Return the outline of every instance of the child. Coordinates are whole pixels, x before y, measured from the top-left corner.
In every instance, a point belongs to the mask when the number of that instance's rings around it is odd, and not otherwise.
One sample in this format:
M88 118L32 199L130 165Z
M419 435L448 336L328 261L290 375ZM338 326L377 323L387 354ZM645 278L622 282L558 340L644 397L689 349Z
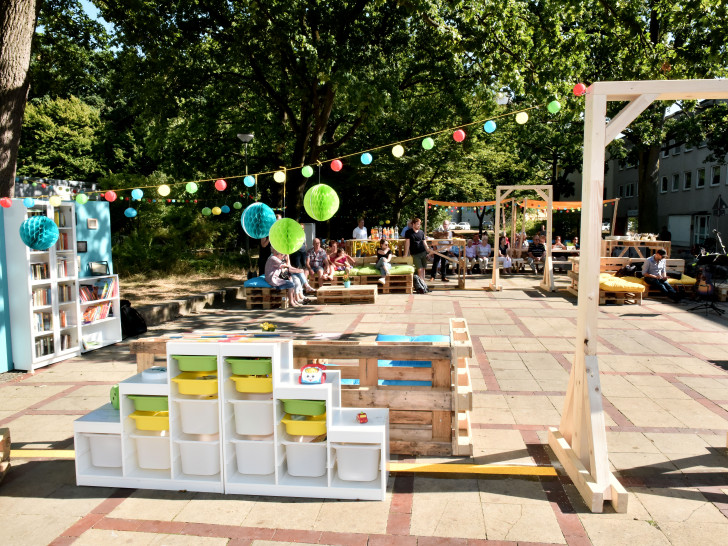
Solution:
M334 261L334 264L336 268L336 271L345 271L347 272L351 270L351 266L355 263L354 259L348 255L343 247L339 247L337 251L337 255Z

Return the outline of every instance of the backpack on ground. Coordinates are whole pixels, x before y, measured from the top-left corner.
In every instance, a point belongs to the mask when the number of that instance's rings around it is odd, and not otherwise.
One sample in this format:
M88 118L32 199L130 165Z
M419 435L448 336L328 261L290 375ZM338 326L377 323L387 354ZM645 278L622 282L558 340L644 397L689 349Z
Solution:
M139 335L147 332L147 326L144 317L135 309L131 307L130 301L126 300L120 300L120 315L122 331L122 337L125 338Z
M425 294L429 292L427 284L416 274L414 274L413 279L413 284L415 292L419 294Z

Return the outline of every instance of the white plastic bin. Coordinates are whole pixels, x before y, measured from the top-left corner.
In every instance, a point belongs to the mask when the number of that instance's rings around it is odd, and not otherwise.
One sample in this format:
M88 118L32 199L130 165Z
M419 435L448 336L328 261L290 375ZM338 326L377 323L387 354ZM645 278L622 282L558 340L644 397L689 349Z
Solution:
M366 482L375 480L377 478L380 465L381 446L377 444L331 444L336 451L336 457L337 475L341 480Z
M140 468L158 470L165 470L171 468L170 457L170 440L166 431L159 432L153 431L139 431L129 436L136 441L137 461Z
M288 470L288 474L292 476L305 477L316 477L323 476L326 472L327 453L325 442L310 443L285 441L281 443L285 445Z
M176 440L180 453L182 472L187 475L211 476L220 473L220 443L218 440L214 441L198 441Z
M235 447L238 472L242 474L259 475L268 475L273 473L275 468L274 451L274 446L271 435L269 440L232 440Z
M175 400L180 410L180 419L182 431L186 434L217 434L219 430L218 397L203 396L199 396L188 399L177 399Z
M90 452L91 464L96 467L110 468L122 466L121 447L121 438L119 434L98 434L92 433L84 435L88 438Z
M242 435L268 435L273 434L274 425L273 404L273 400L230 400L234 407L235 423L235 429L237 434Z

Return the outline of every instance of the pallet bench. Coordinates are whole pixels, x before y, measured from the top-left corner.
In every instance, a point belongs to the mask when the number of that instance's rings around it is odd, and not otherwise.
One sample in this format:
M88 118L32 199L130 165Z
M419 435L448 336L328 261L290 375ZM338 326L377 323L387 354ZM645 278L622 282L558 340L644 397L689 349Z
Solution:
M340 370L342 379L359 379L359 385L341 385L342 405L348 407L388 408L390 412L390 453L429 456L471 456L473 448L470 412L473 406L471 381L469 365L474 353L466 319L452 318L450 322L450 342L369 342L317 340L293 340L294 366L299 367L313 360L325 360L328 369ZM148 338L129 342L130 352L136 355L138 372L155 365L155 358L166 358L166 344L169 338ZM379 360L430 361L430 367L404 365L389 367L379 366ZM428 381L431 386L380 385L379 380L392 381Z
M347 288L342 286L324 286L318 289L316 296L317 299L316 304L371 304L376 303L377 293L377 287L373 286L360 286L351 286Z
M245 287L246 308L249 309L257 308L268 309L278 308L287 309L288 307L287 291L273 288L263 287Z
M350 275L350 281L352 286L377 286L378 292L385 294L409 294L413 293L413 273L399 275L391 275L387 277L387 282L383 285L377 281L382 275ZM324 286L343 286L342 275L335 275L333 280L328 280L321 281L318 276L309 278L309 282L313 288L318 289ZM367 257L360 257L354 258L355 262L355 267L360 267L364 265L374 265L378 260L374 257L371 256ZM392 264L405 264L412 265L412 257L392 257Z
M3 479L10 468L10 459L11 441L9 428L0 428L0 483Z

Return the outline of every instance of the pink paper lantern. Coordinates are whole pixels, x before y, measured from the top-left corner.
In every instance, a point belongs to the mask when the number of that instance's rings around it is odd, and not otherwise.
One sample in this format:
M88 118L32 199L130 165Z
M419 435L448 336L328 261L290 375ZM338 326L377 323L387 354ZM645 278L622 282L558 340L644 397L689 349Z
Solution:
M215 188L219 191L223 191L227 188L227 184L225 180L223 179L218 179L215 183Z
M331 162L331 169L335 172L342 171L340 170L344 167L341 161L337 159Z
M579 83L574 86L573 91L574 95L579 96L581 96L585 94L587 88L585 84L583 83Z
M112 202L116 200L117 198L117 194L112 190L108 190L110 191L105 192L104 196L105 198L108 202Z
M456 142L461 142L465 140L466 134L462 129L458 129L453 133L453 137Z

